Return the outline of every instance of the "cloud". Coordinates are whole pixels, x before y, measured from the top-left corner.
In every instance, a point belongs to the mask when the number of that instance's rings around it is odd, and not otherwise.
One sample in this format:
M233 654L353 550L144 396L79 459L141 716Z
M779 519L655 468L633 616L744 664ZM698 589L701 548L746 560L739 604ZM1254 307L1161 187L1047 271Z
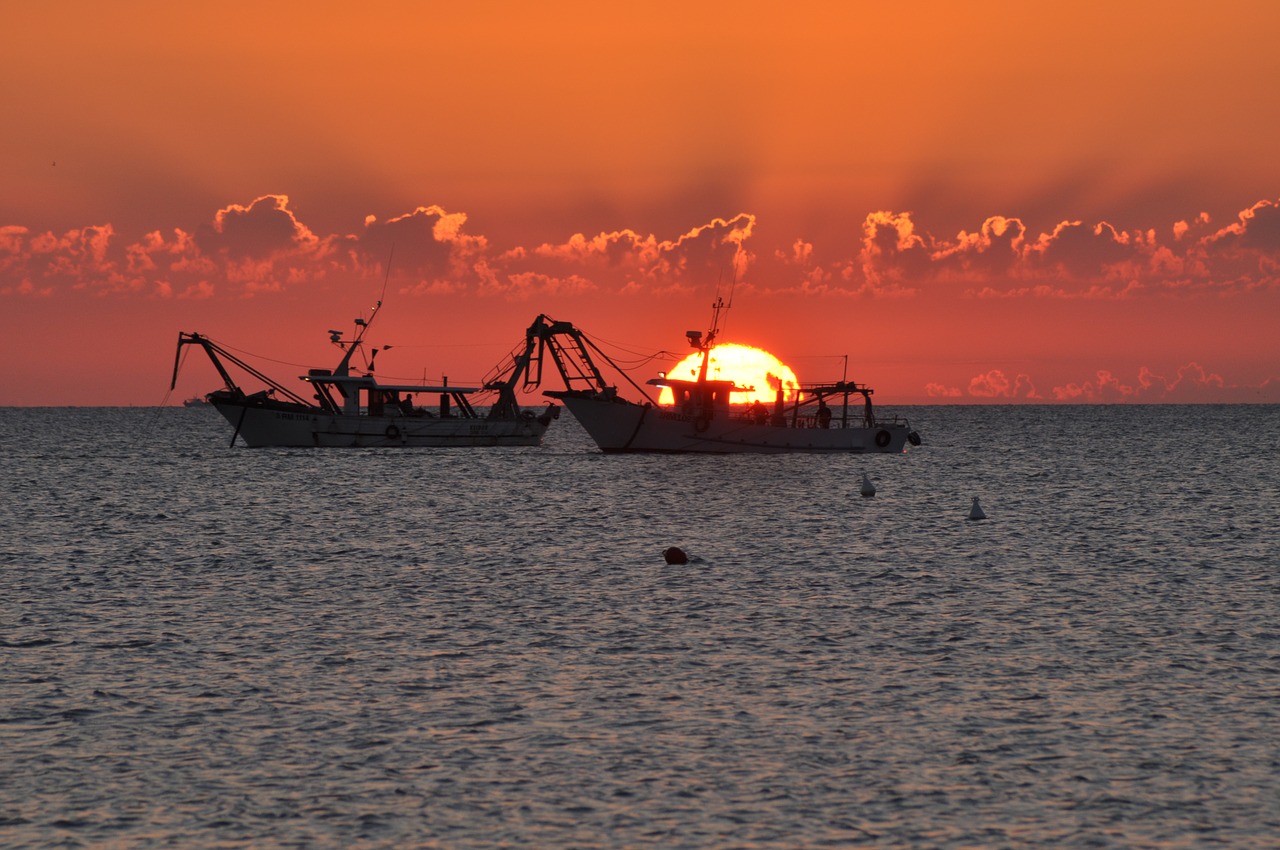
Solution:
M576 275L570 275L566 277L554 277L535 272L525 272L508 275L502 283L495 279L492 284L492 292L517 300L526 300L539 295L579 295L596 290L597 286L589 280Z
M214 296L215 292L214 286L207 281L201 281L189 285L177 295L178 298L183 299L201 300L210 298Z
M1050 231L1030 240L1026 224L1020 218L998 215L987 217L976 231L961 231L952 239L938 238L917 228L911 214L882 211L869 215L863 225L863 238L858 263L866 282L863 292L878 295L899 295L954 288L956 283L969 286L969 294L981 297L1122 297L1132 293L1147 264L1151 234L1123 232L1105 222L1087 226L1078 221L1061 221ZM1157 268L1178 264L1167 254L1156 263Z
M731 280L758 294L803 298L910 298L923 296L989 299L1137 299L1163 296L1236 295L1280 289L1280 202L1264 199L1239 212L1234 222L1217 227L1206 214L1147 229L1125 229L1108 222L1060 221L1045 231L1033 231L1022 218L995 214L947 239L933 236L908 212L881 210L867 214L855 234L841 242L821 244L791 232L778 244L758 246L757 216L745 212L692 225L670 236L628 229L574 234L559 242L495 245L487 235L471 232L468 214L427 204L384 220L369 215L353 233L319 234L293 210L288 195L271 194L224 206L195 228L167 227L125 239L108 222L57 232L36 232L20 224L0 227L0 295L17 297L78 291L106 297L241 297L302 287L326 280L382 279L391 263L391 280L402 292L426 296L467 292L517 300L548 291L568 296L596 292L659 296L708 291Z
M993 369L973 377L964 389L936 381L925 383L923 390L927 398L953 402L969 399L987 401L1026 401L1074 403L1248 403L1275 397L1275 388L1280 378L1270 378L1258 385L1233 385L1221 375L1191 361L1176 369L1171 378L1145 365L1138 367L1134 380L1129 380L1109 369L1098 369L1091 378L1054 386L1048 396L1039 395L1032 376L1020 373L1012 378L1001 369Z
M146 287L144 276L128 273L111 251L115 231L109 223L70 230L58 235L52 232L32 233L27 227L7 226L0 233L0 272L5 280L19 283L0 286L0 294L29 295L52 295L65 290L78 290L100 295L135 294Z
M217 211L211 224L203 225L196 230L195 240L202 253L209 255L221 253L236 261L264 261L276 256L312 252L320 241L310 229L300 222L289 208L289 197L285 195L265 195L255 199L247 206L232 204Z
M930 257L940 274L970 280L988 280L995 276L1017 276L1017 267L1023 255L1026 227L1020 219L1001 216L992 216L985 220L978 231L971 233L962 230L953 241L938 243Z
M1263 200L1240 212L1236 222L1218 231L1204 240L1205 245L1218 244L1230 246L1238 249L1271 253L1280 252L1280 204L1267 200Z
M1156 374L1146 366L1140 368L1136 395L1145 398L1155 397L1162 401L1179 401L1203 399L1206 394L1227 389L1228 385L1221 375L1209 372L1194 360L1177 369L1175 376L1172 380Z
M968 392L970 396L985 398L1026 399L1035 399L1039 398L1030 377L1024 374L1018 374L1011 380L1002 370L995 369L974 377L969 381Z
M216 211L212 221L197 227L194 234L175 227L167 233L155 229L132 242L123 242L109 223L62 232L33 233L23 227L6 227L0 235L0 271L6 280L17 278L28 280L36 291L82 291L104 296L170 297L176 292L208 298L214 291L210 280L224 280L232 285L227 292L239 294L278 290L323 275L326 240L319 239L289 210L287 196L262 196L246 206L233 204Z
M609 282L613 288L644 289L661 292L690 287L714 287L718 281L742 280L755 257L746 247L755 227L756 217L743 212L730 219L716 218L705 224L694 227L673 239L661 239L653 234L643 235L631 230L603 232L589 238L580 232L559 244L544 243L531 251L531 258L549 261L558 269L577 268Z
M1158 374L1146 366L1140 367L1136 382L1127 384L1108 370L1098 370L1095 379L1053 388L1053 397L1060 401L1099 402L1122 402L1131 401L1172 403L1177 402L1206 401L1218 398L1226 402L1228 393L1234 398L1242 388L1229 386L1221 375L1209 372L1194 360L1179 368L1172 379Z
M931 382L925 385L926 395L931 398L960 398L964 395L960 388L947 386L947 385L935 382Z
M0 229L1 295L16 295L75 290L162 297L241 297L305 286L330 277L365 279L384 277L391 263L391 278L405 293L429 295L465 292L523 300L536 293L580 294L598 290L661 293L714 287L717 281L745 273L754 258L748 247L756 217L745 213L697 225L669 239L626 230L587 236L578 233L562 243L494 248L486 236L467 232L468 215L429 205L383 220L368 215L357 233L319 235L292 210L288 195L272 194L219 208L209 221L190 229L153 230L131 241L122 241L108 223L58 233L37 233L17 224Z
M1092 281L1102 277L1110 277L1109 269L1117 265L1132 262L1139 254L1144 241L1141 236L1119 231L1109 223L1103 222L1088 226L1079 221L1060 222L1050 234L1042 234L1036 242L1027 246L1025 257L1033 263L1048 271L1074 279Z
M482 279L474 266L485 258L489 242L485 237L464 233L468 215L460 212L451 213L436 205L418 207L409 213L394 217L384 222L373 216L366 217L363 232L354 245L358 253L356 261L363 269L385 273L388 262L395 280L400 280L407 276L414 281L411 289L416 292L439 291L448 289L452 283L478 282Z
M896 213L888 211L870 213L863 222L859 263L868 291L880 293L888 291L905 291L912 294L915 290L908 282L921 280L928 275L933 257L932 241L917 233L910 213Z
M1280 287L1280 203L1265 199L1240 212L1235 223L1214 230L1206 213L1159 228L1125 230L1109 222L1062 221L1033 237L1023 219L998 215L987 217L976 231L962 231L953 238L939 238L922 229L909 212L879 211L866 216L857 258L848 260L842 277L861 293L880 296L952 290L983 298L1040 298L1119 299L1161 294L1184 295L1205 292L1229 294ZM771 256L780 267L798 265L791 256L777 251ZM810 261L818 252L810 248L805 261ZM827 261L833 267L842 266L842 260ZM803 286L786 291L804 292Z
M1096 379L1079 383L1072 383L1052 389L1054 398L1059 401L1097 402L1112 403L1131 400L1135 394L1133 387L1123 384L1108 370L1099 370L1096 374Z
M28 279L23 279L12 285L0 285L0 296L7 295L44 298L52 295L54 291L52 285L38 288Z
M246 205L231 204L217 211L212 222L200 225L192 235L175 230L177 249L191 266L205 269L231 283L231 291L243 295L281 291L325 278L331 270L331 258L350 237L334 235L319 237L290 210L288 195L263 195Z

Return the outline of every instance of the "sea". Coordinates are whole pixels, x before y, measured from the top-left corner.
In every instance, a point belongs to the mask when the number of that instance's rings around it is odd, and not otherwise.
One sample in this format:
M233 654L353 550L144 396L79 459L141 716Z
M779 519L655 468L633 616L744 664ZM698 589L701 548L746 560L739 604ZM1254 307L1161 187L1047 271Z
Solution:
M1044 406L900 407L924 442L897 456L604 456L566 413L539 447L462 449L244 449L213 408L13 408L0 411L0 848L1203 848L1274 848L1280 840L1280 406ZM691 563L668 565L663 551L680 546ZM976 496L987 519L968 519ZM877 493L859 495L864 472Z

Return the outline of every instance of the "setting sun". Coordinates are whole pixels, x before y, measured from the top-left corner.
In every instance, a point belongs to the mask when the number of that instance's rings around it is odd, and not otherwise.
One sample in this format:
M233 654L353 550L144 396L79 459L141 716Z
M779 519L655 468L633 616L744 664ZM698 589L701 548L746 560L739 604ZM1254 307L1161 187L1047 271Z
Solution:
M769 352L750 346L735 344L723 344L712 347L708 376L711 380L733 380L738 386L751 388L750 392L734 393L733 403L750 403L757 401L771 403L775 400L777 388L781 385L788 394L799 386L793 371ZM681 361L667 373L672 379L691 380L696 379L701 357L700 353L693 353ZM673 404L672 390L663 387L659 401L663 405Z

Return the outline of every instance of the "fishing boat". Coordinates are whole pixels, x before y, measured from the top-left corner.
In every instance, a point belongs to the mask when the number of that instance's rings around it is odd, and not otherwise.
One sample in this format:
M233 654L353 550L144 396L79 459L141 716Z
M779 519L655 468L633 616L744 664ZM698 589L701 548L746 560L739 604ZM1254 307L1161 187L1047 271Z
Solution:
M449 385L447 378L437 383L381 383L373 374L377 353L392 346L370 349L362 370L352 362L358 351L365 357L365 335L381 307L379 300L368 320L356 318L354 331L345 337L340 331L328 330L330 341L343 352L335 368L313 368L299 378L310 393L310 398L273 379L210 338L199 333L179 332L171 390L175 387L185 348L195 346L204 351L224 382L224 386L203 396L234 428L231 445L239 438L249 447L377 447L537 446L560 411L554 402L541 412L519 406L514 388L515 377L496 372L479 387ZM248 393L238 386L228 365L266 385L264 389ZM486 410L471 399L477 392L495 397ZM429 406L420 404L422 397L433 399Z
M527 331L524 352L512 353L515 364L524 367L525 390L542 386L544 354L548 352L564 384L564 389L542 391L544 395L564 404L603 452L732 453L902 453L907 445L920 445L920 437L905 418L878 416L871 401L873 390L866 385L843 380L824 383L802 383L788 400L779 385L771 410L764 404L733 404L734 395L755 389L737 385L734 381L708 378L708 365L717 334L723 302L716 300L710 332L690 331L685 336L701 357L694 380L682 380L663 374L647 381L647 386L670 389L674 403L661 405L578 328L540 314ZM643 401L624 398L600 369L596 357L629 383Z

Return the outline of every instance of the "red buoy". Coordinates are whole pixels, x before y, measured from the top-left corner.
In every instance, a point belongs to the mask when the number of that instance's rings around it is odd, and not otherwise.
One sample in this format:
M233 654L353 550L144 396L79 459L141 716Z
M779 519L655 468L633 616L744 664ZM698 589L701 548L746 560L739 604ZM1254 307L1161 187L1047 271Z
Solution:
M689 563L689 559L687 554L681 548L672 546L666 549L663 554L665 560L667 564L677 564L681 565Z

